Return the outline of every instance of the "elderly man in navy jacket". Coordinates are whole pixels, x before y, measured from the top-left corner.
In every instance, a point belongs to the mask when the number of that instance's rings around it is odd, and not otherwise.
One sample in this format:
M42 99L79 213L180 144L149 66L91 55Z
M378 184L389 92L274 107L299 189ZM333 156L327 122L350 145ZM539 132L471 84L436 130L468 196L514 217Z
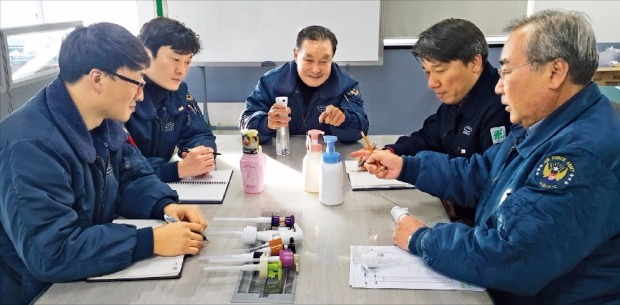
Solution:
M500 79L496 87L515 127L504 142L472 157L449 159L445 155L427 151L403 157L381 152L372 155L365 166L379 177L394 178L415 184L421 190L465 206L478 206L474 228L459 223L439 224L429 228L418 219L409 215L400 218L394 236L394 244L421 257L434 270L457 279L488 288L498 304L616 304L620 298L620 190L620 122L610 102L590 80L597 69L598 55L593 31L585 16L575 12L548 10L514 21L510 26L511 34L502 51Z
M289 126L291 135L304 135L309 129L319 129L330 135L336 135L341 142L350 143L361 139L360 131L368 132L369 123L363 107L363 102L357 81L332 61L338 44L336 38L330 30L321 26L309 26L299 31L293 55L294 60L268 72L260 79L253 93L247 98L245 109L241 115L240 129L257 129L261 143L270 142L278 127ZM288 96L288 108L275 102L275 97Z
M5 304L27 304L51 283L73 281L118 271L139 260L155 255L170 256L186 254L197 255L202 247L202 233L207 224L198 207L175 204L177 194L159 180L146 160L135 147L129 144L121 122L127 121L142 96L143 74L150 61L142 44L129 32L116 24L100 23L75 29L63 40L59 57L60 76L19 109L7 117L0 125L0 213L0 294ZM111 223L114 217L163 219L164 213L183 221L154 228L138 229L134 226Z

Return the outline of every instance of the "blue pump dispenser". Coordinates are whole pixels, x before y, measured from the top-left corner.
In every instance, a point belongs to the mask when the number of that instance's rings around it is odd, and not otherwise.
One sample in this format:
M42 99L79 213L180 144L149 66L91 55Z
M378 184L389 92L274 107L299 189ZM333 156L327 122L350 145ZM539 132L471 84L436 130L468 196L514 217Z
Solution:
M335 143L338 139L337 136L329 135L327 135L323 137L323 138L326 144L326 151L322 154L323 162L328 164L332 164L340 162L340 155L339 153L335 151Z

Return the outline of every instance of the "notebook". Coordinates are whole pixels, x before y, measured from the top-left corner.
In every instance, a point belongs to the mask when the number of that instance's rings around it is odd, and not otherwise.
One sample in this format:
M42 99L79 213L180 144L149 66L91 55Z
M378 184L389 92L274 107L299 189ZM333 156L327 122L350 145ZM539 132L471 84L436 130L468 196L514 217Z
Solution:
M223 202L233 171L231 170L216 170L207 174L196 177L182 179L181 181L168 183L168 185L178 193L179 197L179 202L184 203L205 203L220 204Z
M358 169L358 162L354 160L345 160L345 166L351 185L353 191L374 190L396 189L415 188L415 186L404 182L393 179L380 179L364 170Z
M117 281L134 280L161 279L180 278L184 260L184 254L172 257L154 256L150 258L144 259L136 262L125 269L117 272L101 276L87 278L86 280L90 282L103 281ZM137 228L150 227L156 227L166 223L164 221L149 219L117 219L112 222L115 223L134 224Z

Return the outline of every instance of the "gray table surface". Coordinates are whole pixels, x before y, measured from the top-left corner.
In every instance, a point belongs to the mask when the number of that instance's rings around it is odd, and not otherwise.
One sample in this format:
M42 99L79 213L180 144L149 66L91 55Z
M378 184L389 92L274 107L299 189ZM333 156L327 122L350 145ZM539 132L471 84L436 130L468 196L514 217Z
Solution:
M209 237L209 230L240 230L249 223L213 221L213 217L258 217L264 212L274 212L287 215L294 214L304 233L304 238L300 253L301 265L296 292L295 304L493 304L487 292L379 289L350 288L349 283L350 245L392 245L392 235L395 225L390 215L390 209L395 205L405 206L428 225L447 221L446 213L438 199L417 190L399 190L352 192L345 173L345 202L338 206L325 206L318 201L318 194L303 191L302 160L305 153L305 136L291 136L291 149L292 155L284 158L275 156L273 144L262 146L267 158L265 190L259 194L247 194L243 192L239 167L241 155L241 137L236 135L223 135L216 138L222 156L218 156L217 168L235 170L224 203L220 205L202 205L201 209L209 221L206 233ZM239 275L238 271L207 272L201 269L206 265L195 256L186 258L182 277L178 279L162 280L88 283L83 281L54 284L37 300L36 304L111 304L131 303L142 304L215 304L230 303ZM211 243L202 250L200 255L236 254L234 249L247 248L238 237L210 236ZM336 148L346 160L350 152L362 148L361 142L350 145L338 144ZM371 140L376 142L381 147L396 140L397 136L370 136Z

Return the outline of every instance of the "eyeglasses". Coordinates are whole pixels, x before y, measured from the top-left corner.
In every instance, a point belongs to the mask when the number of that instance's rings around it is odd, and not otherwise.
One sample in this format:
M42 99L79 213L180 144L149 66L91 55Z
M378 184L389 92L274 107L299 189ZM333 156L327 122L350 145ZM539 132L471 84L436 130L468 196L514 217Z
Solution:
M517 65L515 66L502 68L498 69L498 73L499 73L501 79L505 78L505 76L511 73L516 69L523 66L530 65L530 63L524 63L526 64Z
M147 82L140 82L135 80L118 74L113 72L105 72L111 75L113 75L127 82L134 84L138 86L138 94L140 94L143 90L146 83Z

